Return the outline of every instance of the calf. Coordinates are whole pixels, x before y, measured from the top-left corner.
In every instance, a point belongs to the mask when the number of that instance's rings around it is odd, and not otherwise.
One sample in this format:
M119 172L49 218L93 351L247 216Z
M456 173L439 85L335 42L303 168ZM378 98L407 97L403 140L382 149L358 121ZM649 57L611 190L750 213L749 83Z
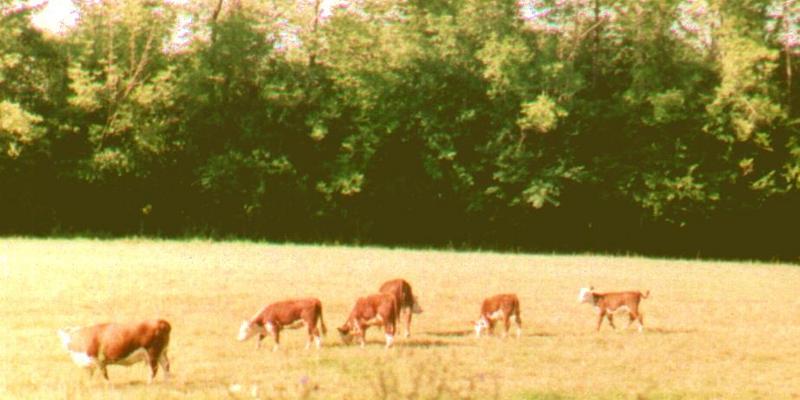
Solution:
M310 346L313 339L318 349L322 346L320 332L316 325L318 321L321 328L322 334L326 334L327 330L323 319L321 301L315 298L306 298L281 301L268 305L250 319L242 322L237 339L243 342L258 333L258 339L255 347L260 348L261 342L269 333L273 335L275 343L272 351L278 350L281 328L295 329L305 325L308 330L309 339L306 345L307 350Z
M396 310L396 317L404 319L405 333L404 335L407 339L410 335L410 327L412 315L422 313L423 311L412 291L410 284L406 281L402 279L396 279L385 282L381 286L378 292L391 294L395 297L397 309Z
M343 341L347 344L351 343L353 335L358 337L361 347L365 347L365 333L367 328L372 325L383 326L385 332L386 348L392 347L395 330L397 307L395 297L387 293L380 293L359 298L345 323L338 329Z
M648 298L650 291L646 291L644 294L638 291L634 291L603 293L594 292L594 287L588 288L581 288L578 295L578 299L579 303L589 303L593 305L598 314L598 318L596 330L599 331L604 318L606 316L613 330L615 327L613 320L613 314L617 312L627 312L629 316L628 328L634 320L638 322L638 329L641 333L643 329L643 317L638 308L641 299Z
M152 383L160 364L163 368L165 373L165 380L169 378L169 361L167 355L171 326L166 320L148 320L142 322L123 324L107 323L83 327L75 327L58 330L58 334L65 349L69 352L72 359L79 366L87 369L91 377L96 367L100 370L104 378L108 381L107 365L130 365L142 361L148 362L151 372L147 383Z
M503 337L507 337L512 318L517 326L516 336L520 338L521 330L520 307L518 297L514 294L499 294L484 300L482 304L480 317L475 323L475 327L476 337L480 337L483 330L487 330L491 334L493 334L495 321L502 319L505 329Z

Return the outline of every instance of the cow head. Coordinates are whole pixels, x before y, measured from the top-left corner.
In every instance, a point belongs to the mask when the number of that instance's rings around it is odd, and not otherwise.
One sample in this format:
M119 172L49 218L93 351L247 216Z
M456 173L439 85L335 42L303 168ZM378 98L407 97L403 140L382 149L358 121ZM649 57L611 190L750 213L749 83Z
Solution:
M68 328L64 329L58 329L57 333L63 346L66 350L69 350L69 346L71 342L72 338L71 337L71 333L72 329Z
M353 337L350 321L349 321L340 327L337 327L337 329L343 342L348 345L352 342L353 338Z
M578 302L581 303L591 303L593 299L593 292L594 288L595 287L591 286L588 288L581 288L579 291L578 298Z
M262 325L252 321L248 321L244 320L240 326L239 332L237 338L238 341L244 341L257 334L265 335L268 333L266 328Z
M423 312L423 310L419 304L416 296L413 297L413 301L412 310L411 308L412 313L418 314Z
M478 320L474 322L474 328L476 333L476 337L480 338L482 331L491 329L491 321L488 320L485 316L481 316Z

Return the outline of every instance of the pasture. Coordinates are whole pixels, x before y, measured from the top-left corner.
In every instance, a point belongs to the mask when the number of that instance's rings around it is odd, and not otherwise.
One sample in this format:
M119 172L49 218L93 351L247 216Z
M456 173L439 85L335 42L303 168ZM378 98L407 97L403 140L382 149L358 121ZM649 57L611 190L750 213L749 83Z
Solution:
M791 265L651 259L631 257L532 255L259 244L240 242L121 240L57 240L3 239L0 244L0 398L130 398L173 399L276 398L360 399L451 398L552 399L800 398L800 288L800 268ZM90 378L72 363L56 336L56 328L109 321L128 321L153 317L165 318L173 325L170 347L173 378L165 383L161 371L152 386L148 386L146 366L109 366L110 386L97 374ZM335 328L343 323L358 296L375 292L383 281L397 276L410 281L425 313L414 316L411 339L397 338L394 349L383 349L383 333L371 327L366 348L342 345ZM301 329L282 333L282 350L272 353L270 337L257 352L254 339L243 343L234 340L240 323L271 301L311 295L320 298L328 331L322 350L304 350L306 335ZM618 318L615 332L605 322L599 334L594 331L595 315L589 305L577 303L578 288L591 283L599 290L651 289L651 297L641 303L646 332L624 329L628 318ZM474 338L470 321L477 318L482 298L499 292L516 292L521 300L522 339Z

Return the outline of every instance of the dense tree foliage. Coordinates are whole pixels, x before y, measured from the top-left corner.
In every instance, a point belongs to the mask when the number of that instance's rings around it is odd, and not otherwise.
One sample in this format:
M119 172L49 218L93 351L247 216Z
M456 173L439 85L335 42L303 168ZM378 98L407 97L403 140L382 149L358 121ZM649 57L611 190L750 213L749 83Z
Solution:
M7 234L120 234L229 236L280 240L471 246L541 250L637 251L664 254L795 258L798 254L793 232L800 222L800 131L797 60L800 49L800 5L794 0L522 0L339 0L79 1L79 23L57 35L35 28L30 18L37 10L17 1L0 0L0 232Z

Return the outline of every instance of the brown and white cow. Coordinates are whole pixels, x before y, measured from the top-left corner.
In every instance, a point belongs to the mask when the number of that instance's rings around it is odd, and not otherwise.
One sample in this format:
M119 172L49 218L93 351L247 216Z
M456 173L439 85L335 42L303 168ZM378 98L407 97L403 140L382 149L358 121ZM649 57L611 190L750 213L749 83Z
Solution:
M370 325L384 326L386 345L387 349L392 346L396 327L396 317L397 309L395 297L387 293L379 293L359 298L345 323L338 329L344 343L349 344L353 337L358 337L361 347L365 347L365 336L366 330Z
M423 311L412 291L411 285L406 281L402 279L395 279L383 283L378 292L391 294L395 297L397 309L396 314L397 319L403 319L405 330L404 335L407 339L410 335L410 326L412 318L412 314L418 314L423 312Z
M158 319L126 324L107 323L83 327L75 327L58 330L58 334L65 349L69 352L72 359L79 366L87 369L91 377L96 368L100 370L104 378L108 380L107 365L131 365L138 362L144 361L148 363L151 371L148 382L152 382L157 372L159 364L163 367L165 374L165 379L168 379L170 366L167 354L167 349L169 342L171 327L167 321Z
M638 308L641 299L646 299L649 295L649 290L644 293L636 291L601 293L594 292L594 287L588 288L580 288L578 298L579 303L587 303L592 304L598 314L598 318L596 330L599 331L604 317L607 317L610 325L614 329L613 315L617 312L627 312L629 316L628 328L634 321L638 321L638 329L641 333L643 329L643 317Z
M242 322L237 339L243 342L258 333L257 348L260 348L261 342L268 334L272 334L275 342L273 352L279 348L280 333L281 329L295 329L306 325L309 337L306 346L307 350L310 346L313 339L318 350L321 346L322 341L317 324L318 320L323 336L327 332L322 313L322 308L320 300L315 298L306 298L302 299L294 299L276 302L265 307L250 319Z
M505 328L503 337L507 337L512 318L517 326L516 336L520 338L521 330L520 307L518 297L514 294L499 294L492 297L486 298L482 304L480 317L475 323L475 328L476 336L480 337L483 330L487 330L492 335L496 321L502 320Z

